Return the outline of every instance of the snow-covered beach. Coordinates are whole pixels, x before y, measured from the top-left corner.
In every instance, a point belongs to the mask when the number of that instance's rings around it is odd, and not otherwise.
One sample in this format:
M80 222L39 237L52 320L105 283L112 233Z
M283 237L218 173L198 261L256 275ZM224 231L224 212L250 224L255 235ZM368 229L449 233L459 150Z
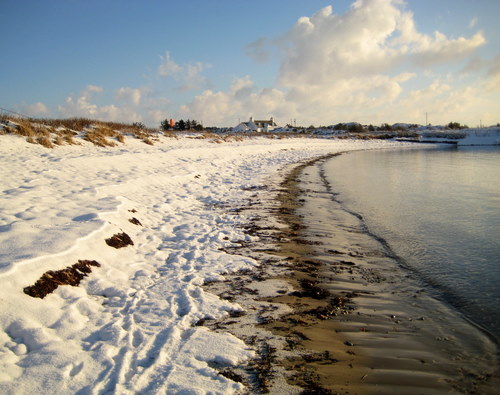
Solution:
M452 0L234 1L7 1L2 2L3 54L0 96L0 395L35 394L211 394L457 394L497 394L500 382L500 122L498 108L500 98L500 1L456 2Z
M208 365L213 360L236 366L256 355L251 347L229 333L222 334L192 325L201 319L222 317L242 308L202 290L201 285L207 281L224 279L224 274L259 266L257 260L227 253L222 250L248 237L239 226L250 221L243 213L236 215L228 213L228 208L241 205L259 188L276 178L278 170L289 164L340 151L400 146L405 143L300 138L284 139L255 138L218 143L214 140L185 136L177 139L162 137L153 147L133 139L118 147L99 148L87 143L50 149L28 143L16 136L2 136L0 264L1 292L0 335L1 393L29 393L50 391L56 393L152 393L157 392L224 393L242 390L242 385L220 375ZM80 260L94 260L100 263L77 287L61 286L43 299L27 296L22 289L35 283L44 273L69 267ZM110 248L104 239L123 232L129 235L134 244L120 249ZM130 222L134 217L140 224Z

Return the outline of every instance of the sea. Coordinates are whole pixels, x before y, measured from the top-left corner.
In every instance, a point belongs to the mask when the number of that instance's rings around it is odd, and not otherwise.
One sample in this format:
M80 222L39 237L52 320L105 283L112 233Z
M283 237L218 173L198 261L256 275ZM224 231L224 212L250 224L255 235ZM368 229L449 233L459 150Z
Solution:
M324 175L335 195L335 200L343 205L345 209L362 217L370 233L385 241L404 268L411 271L439 298L456 309L466 318L482 328L498 340L500 336L500 147L460 147L453 145L430 146L419 148L355 151L334 157L323 164Z

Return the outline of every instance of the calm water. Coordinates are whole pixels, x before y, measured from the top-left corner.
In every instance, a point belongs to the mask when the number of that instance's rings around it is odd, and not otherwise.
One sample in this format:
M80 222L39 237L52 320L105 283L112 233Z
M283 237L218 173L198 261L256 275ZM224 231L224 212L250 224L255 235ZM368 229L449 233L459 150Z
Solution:
M386 241L407 267L416 272L433 291L457 308L465 315L500 338L500 147L457 147L433 148L428 149L386 150L355 152L331 159L324 166L326 178L345 207L363 216L370 231Z

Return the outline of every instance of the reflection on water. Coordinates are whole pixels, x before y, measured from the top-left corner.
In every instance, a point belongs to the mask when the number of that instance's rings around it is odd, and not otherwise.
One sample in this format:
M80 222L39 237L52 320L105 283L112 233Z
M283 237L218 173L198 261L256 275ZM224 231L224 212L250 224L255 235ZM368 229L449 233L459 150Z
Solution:
M337 197L348 209L362 215L371 232L385 239L396 254L402 258L407 266L419 273L421 277L470 318L500 337L500 214L500 147L457 147L434 148L353 152L329 160L324 166L326 176L334 191L340 193Z

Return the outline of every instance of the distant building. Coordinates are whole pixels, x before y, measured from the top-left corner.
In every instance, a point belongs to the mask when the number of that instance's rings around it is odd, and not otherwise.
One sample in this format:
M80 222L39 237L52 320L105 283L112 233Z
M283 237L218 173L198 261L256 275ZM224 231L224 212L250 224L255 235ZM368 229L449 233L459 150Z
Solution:
M274 130L277 126L273 116L268 120L255 120L251 116L248 122L242 122L233 129L233 131L238 132L268 132Z

